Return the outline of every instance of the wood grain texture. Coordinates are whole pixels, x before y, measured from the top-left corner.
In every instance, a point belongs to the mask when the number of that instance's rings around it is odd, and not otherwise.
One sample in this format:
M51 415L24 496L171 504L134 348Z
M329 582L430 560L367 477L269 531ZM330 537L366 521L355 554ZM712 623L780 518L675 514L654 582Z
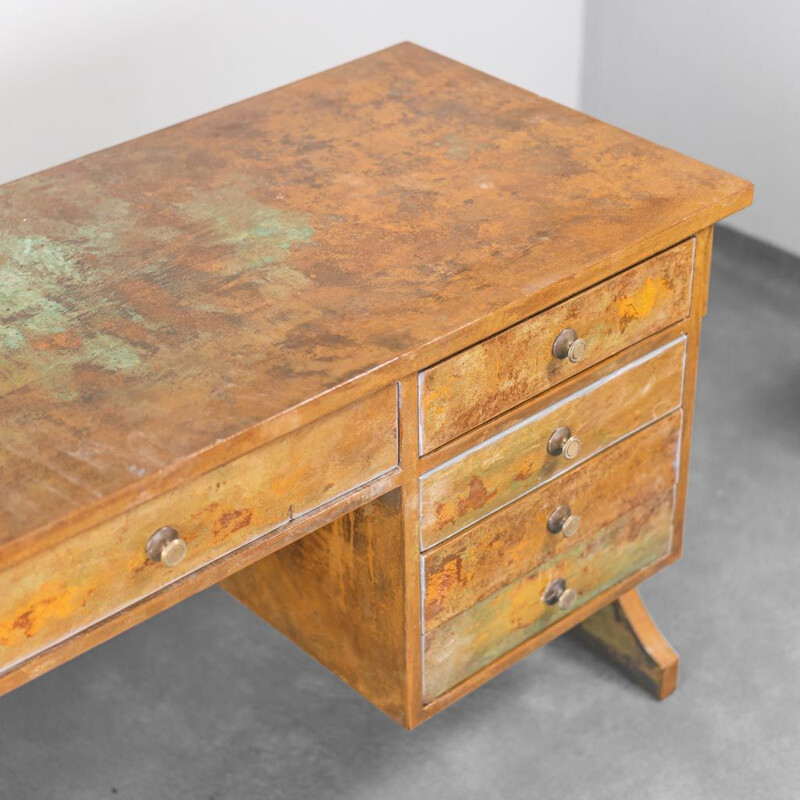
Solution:
M589 460L573 470L520 499L423 555L424 595L424 630L428 632L543 563L570 549L580 540L591 537L636 506L645 504L674 486L677 476L681 420L680 412L676 412ZM581 519L580 531L570 538L551 533L546 526L552 509L564 503Z
M666 699L677 687L679 656L666 640L650 616L638 591L634 589L624 594L607 606L594 614L574 629L575 634L592 649L616 665L627 675L660 700Z
M691 239L621 274L495 336L421 373L420 378L420 452L425 454L553 385L599 362L639 340L689 315L691 294L694 243ZM587 354L577 363L555 357L552 351L554 339L564 328L573 328L587 343Z
M393 386L248 454L101 525L0 572L0 672L179 579L257 537L365 483L397 465L397 388ZM174 526L188 545L187 556L179 566L170 569L149 559L144 546L152 532L165 525Z
M521 422L490 440L423 475L420 480L420 533L422 548L426 549L569 469L625 436L678 408L681 402L685 347L685 340L681 338L631 364L528 420ZM580 455L571 461L547 453L547 440L558 426L566 426L583 440Z
M578 592L577 608L613 585L668 553L672 531L673 489L645 505L634 508L594 535L577 543L527 575L509 584L424 635L424 698L427 703L571 612L544 603L542 597L547 586L553 579L564 578L568 586Z
M405 572L401 492L397 490L343 517L227 579L222 585L226 590L326 666L400 724L406 723L406 663Z
M751 184L414 46L406 43L276 91L0 187L0 422L0 484L0 553L15 554L61 540L198 475L504 328L680 240L751 202Z

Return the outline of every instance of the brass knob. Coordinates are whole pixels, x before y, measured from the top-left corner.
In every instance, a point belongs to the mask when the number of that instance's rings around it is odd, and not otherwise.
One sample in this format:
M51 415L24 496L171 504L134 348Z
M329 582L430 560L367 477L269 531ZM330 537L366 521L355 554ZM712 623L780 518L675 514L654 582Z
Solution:
M553 344L552 351L555 358L562 359L566 358L573 363L577 363L585 356L587 348L587 343L585 339L579 338L577 332L571 327L560 332Z
M570 460L575 458L579 455L582 444L581 440L578 436L573 436L569 428L565 426L559 426L551 435L548 441L547 448L549 454L554 455L563 455L565 459Z
M175 528L165 526L154 532L148 540L145 548L148 556L151 560L161 563L168 567L174 567L181 563L187 553L187 544L179 535Z
M573 515L569 507L565 505L559 505L551 514L548 519L547 526L550 532L556 534L561 533L566 539L578 533L580 526L580 517L577 515Z
M549 583L543 596L543 601L549 605L556 605L563 610L567 610L573 606L577 598L577 592L573 589L567 587L566 581L562 578L557 578Z

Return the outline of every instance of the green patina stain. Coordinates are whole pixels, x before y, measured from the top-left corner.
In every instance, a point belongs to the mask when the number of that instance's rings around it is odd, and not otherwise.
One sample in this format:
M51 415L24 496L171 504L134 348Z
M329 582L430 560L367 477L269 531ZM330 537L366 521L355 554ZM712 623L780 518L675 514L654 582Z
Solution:
M148 263L134 264L131 274L143 274L193 312L238 314L275 303L303 289L309 278L291 263L292 249L313 244L314 231L310 215L259 202L239 187L228 187L212 192L197 193L182 204L171 206L178 216L171 221L166 213L155 223L125 201L91 192L83 201L91 220L82 224L49 220L48 235L0 235L0 356L13 365L2 388L3 392L44 377L53 393L65 397L75 391L70 378L74 368L88 366L121 374L137 370L158 351L124 339L125 323L134 323L143 332L158 330L162 322L149 320L136 309L136 300L117 290L120 282L107 264L129 267L131 242L137 243L146 228L148 243L157 244ZM184 240L193 248L196 234L216 248L210 270L177 269Z
M22 348L26 341L24 335L16 328L9 326L2 326L0 329L0 349L5 350L16 350Z
M7 236L0 239L0 316L5 319L18 316L29 317L39 315L45 319L52 319L56 330L63 330L58 326L64 307L55 297L59 298L65 293L65 284L84 281L76 258L68 249L41 236Z
M93 271L82 268L77 245L59 243L39 235L25 236L8 235L0 238L0 322L0 349L26 367L16 374L19 385L31 377L31 371L39 375L85 363L112 371L128 370L138 365L141 359L138 353L121 339L106 333L79 335L76 331L76 318L81 310L72 308L71 294L79 288L94 284L95 278Z
M314 232L309 214L259 203L237 188L231 187L197 197L179 206L188 217L199 222L209 218L215 221L220 242L236 248L230 259L232 272L238 273L244 270L250 272L252 278L278 288L284 279L293 285L306 279L303 275L286 264L289 253L294 247L312 244Z
M308 281L307 276L287 263L290 250L296 246L309 245L312 241L314 231L308 221L309 215L268 206L259 206L256 212L257 220L241 232L225 236L224 242L237 246L236 266L250 273L250 278L260 283L269 299L276 300L303 287Z
M260 203L238 188L230 187L210 193L204 193L179 206L188 218L201 223L205 220L213 220L218 234L216 241L231 246L234 252L220 260L219 266L222 272L234 277L245 277L258 291L264 304L274 303L302 289L310 281L305 273L291 264L291 251L295 248L313 244L314 231L310 214ZM223 310L219 297L209 295L193 298L192 305L196 310L217 311Z
M86 280L75 256L69 249L40 236L7 236L0 239L0 319L4 321L2 338L6 347L20 349L27 339L66 332L70 321L63 302L67 299L68 287Z
M444 148L448 156L455 159L463 161L467 161L472 155L480 150L484 149L483 145L468 141L463 139L457 135L450 135L445 138L435 142L435 147Z
M286 251L297 245L309 244L312 240L314 231L308 221L309 215L268 206L259 208L258 221L242 232L224 237L226 242L237 245L253 245L257 246L265 244L271 248Z
M191 199L177 205L188 219L200 223L209 219L214 220L220 234L220 241L247 249L268 248L275 251L286 251L295 246L311 243L314 232L310 214L261 203L237 187L227 187L211 192L196 193Z
M115 372L133 369L141 363L141 359L137 351L121 339L110 334L102 333L85 342L84 348L84 359L99 367Z

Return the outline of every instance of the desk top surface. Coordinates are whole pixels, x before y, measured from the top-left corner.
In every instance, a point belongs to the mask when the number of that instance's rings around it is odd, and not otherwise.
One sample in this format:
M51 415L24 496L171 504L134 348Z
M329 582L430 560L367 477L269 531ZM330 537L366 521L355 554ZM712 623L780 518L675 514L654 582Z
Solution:
M573 292L624 266L624 259L674 241L750 203L751 184L411 44L403 44L221 110L0 187L0 486L0 548L117 511L288 429L306 407L347 386L377 384L411 371Z

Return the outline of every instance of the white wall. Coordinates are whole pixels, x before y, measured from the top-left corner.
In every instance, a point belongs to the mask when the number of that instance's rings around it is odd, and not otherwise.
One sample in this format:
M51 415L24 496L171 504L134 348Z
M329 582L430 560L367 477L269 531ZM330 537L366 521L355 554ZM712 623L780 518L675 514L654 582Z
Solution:
M408 38L568 105L581 107L594 115L752 180L757 187L754 207L730 219L732 226L800 254L800 228L795 187L800 184L800 3L787 0L672 0L668 3L602 0L531 0L304 0L0 0L0 183L208 111Z
M755 185L755 205L730 219L731 226L800 255L800 32L800 4L794 0L675 0L668 2L635 2L631 0L588 0L586 16L586 44L582 106L588 113L751 180Z
M377 0L215 0L0 0L0 183L168 125L286 83L403 40L411 40L574 107L579 97L584 7L582 0L492 0L406 0L394 3Z

